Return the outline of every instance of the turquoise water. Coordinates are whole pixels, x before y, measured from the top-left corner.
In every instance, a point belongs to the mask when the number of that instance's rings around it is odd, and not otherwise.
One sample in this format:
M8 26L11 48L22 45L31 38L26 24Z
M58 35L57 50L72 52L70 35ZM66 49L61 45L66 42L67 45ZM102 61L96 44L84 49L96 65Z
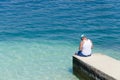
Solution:
M0 17L1 15L0 22L0 80L56 80L79 80L72 73L72 56L78 49L80 37L80 35L84 33L85 34L93 41L94 45L93 53L100 53L105 54L114 58L120 60L120 36L119 38L120 32L120 14L119 16L120 10L119 12L120 6L120 0L100 0L102 1L96 0L1 0L0 3Z

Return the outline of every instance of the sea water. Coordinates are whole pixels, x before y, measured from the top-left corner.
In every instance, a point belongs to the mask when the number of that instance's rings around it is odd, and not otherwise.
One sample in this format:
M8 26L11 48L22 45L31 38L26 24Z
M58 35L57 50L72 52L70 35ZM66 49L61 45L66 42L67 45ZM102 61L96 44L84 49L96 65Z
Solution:
M72 55L79 50L78 49L81 34L84 34L93 41L94 45L93 53L101 53L112 57L116 59L120 60L120 14L120 0L1 0L0 3L0 80L80 80L75 76L73 75L72 70Z

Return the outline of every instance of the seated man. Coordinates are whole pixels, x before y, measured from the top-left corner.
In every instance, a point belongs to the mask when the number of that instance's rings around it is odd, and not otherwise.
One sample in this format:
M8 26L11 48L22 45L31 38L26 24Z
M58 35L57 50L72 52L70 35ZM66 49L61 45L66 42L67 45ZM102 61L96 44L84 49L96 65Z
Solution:
M84 35L81 35L81 40L78 53L77 54L77 55L85 57L90 56L91 56L91 54L93 46L92 41L90 39L86 39L88 38Z

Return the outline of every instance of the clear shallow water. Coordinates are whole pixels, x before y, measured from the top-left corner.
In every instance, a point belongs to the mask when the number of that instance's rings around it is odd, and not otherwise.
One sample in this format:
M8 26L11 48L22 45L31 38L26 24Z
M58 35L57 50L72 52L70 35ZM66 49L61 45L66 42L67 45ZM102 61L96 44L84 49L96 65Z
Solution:
M15 80L39 80L45 79L43 80L55 80L60 79L65 80L63 79L67 80L71 79L72 80L77 80L77 78L76 77L72 75L72 69L71 54L68 54L70 50L74 51L72 47L68 47L73 45L68 44L66 45L63 44L64 42L62 44L58 42L57 43L58 44L60 44L61 45L57 45L57 48L54 47L56 47L56 42L51 43L44 41L43 43L37 42L15 42L10 41L12 42L4 42L0 43L0 44L2 47L0 50L0 59L1 57L0 64L1 64L0 69L1 73L0 74L0 78L3 80L8 80L6 79ZM52 46L48 46L48 44L50 45ZM65 49L66 47L67 49ZM69 50L67 50L68 48Z
M78 80L72 73L72 55L77 51L79 43L80 36L83 32L85 34L89 37L88 38L92 39L94 44L94 48L93 53L102 53L110 56L119 60L120 60L120 41L120 36L119 38L120 32L120 18L119 14L120 12L119 10L120 0L115 1L109 0L104 0L100 1L96 0L73 0L75 1L69 0L25 0L21 1L17 0L3 0L1 1L0 2L0 17L1 15L0 22L0 66L0 79L3 80L38 80Z

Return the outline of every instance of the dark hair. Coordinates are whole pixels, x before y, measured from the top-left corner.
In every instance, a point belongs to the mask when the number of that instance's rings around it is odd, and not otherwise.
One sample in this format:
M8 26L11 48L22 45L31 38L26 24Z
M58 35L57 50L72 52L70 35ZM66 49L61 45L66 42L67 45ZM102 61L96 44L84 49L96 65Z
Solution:
M80 39L83 40L83 37Z

